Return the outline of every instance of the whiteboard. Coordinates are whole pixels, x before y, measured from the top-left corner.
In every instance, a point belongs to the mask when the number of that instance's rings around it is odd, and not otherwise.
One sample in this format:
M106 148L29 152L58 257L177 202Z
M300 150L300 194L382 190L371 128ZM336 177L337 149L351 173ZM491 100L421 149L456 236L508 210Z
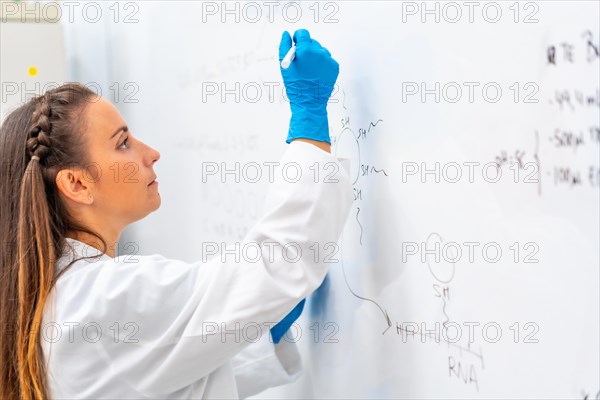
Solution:
M260 397L373 398L600 398L599 324L600 60L599 2L587 1L483 2L281 2L273 9L261 2L123 2L118 22L106 5L104 22L94 25L81 21L65 25L72 76L85 83L99 74L106 80L103 94L117 104L135 135L162 152L156 167L162 200L161 209L128 229L123 238L123 250L193 261L202 257L202 243L238 242L257 219L268 182L202 177L202 166L211 163L228 168L278 160L284 151L290 113L277 67L277 48L282 31L306 27L340 62L340 78L328 107L333 148L338 156L350 158L355 201L327 280L310 299L298 326L290 334L302 349L306 373L297 383L263 393ZM102 63L89 43L101 41Z

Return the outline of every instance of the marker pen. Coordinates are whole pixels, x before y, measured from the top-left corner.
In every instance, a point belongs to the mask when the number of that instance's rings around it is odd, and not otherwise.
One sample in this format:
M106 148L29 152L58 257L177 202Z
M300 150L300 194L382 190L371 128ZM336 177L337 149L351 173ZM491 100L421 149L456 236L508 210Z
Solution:
M291 63L294 59L295 57L296 47L297 46L293 45L292 46L285 56L281 62L281 67L285 69L289 68L289 67Z

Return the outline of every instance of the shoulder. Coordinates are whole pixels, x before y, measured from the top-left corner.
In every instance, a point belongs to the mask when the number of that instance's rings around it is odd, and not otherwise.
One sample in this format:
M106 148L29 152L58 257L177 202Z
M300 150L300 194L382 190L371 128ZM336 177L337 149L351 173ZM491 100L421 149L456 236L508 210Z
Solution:
M55 286L55 293L63 300L70 299L82 301L101 301L135 297L136 293L155 294L161 293L165 295L174 290L189 292L200 285L200 263L187 263L181 260L169 259L159 254L147 255L123 255L112 258L85 244L69 239L69 244L75 245L65 251L57 263L57 272L62 272Z

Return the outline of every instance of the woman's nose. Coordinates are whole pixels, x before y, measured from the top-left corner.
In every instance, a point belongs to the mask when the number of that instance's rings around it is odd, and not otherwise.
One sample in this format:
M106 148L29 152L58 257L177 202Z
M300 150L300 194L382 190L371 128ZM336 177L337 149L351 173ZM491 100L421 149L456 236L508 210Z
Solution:
M151 147L152 153L152 164L154 163L160 159L160 153L156 150L152 148Z
M156 150L153 148L149 146L147 146L148 148L147 160L149 160L148 165L151 166L157 161L160 159L160 153Z

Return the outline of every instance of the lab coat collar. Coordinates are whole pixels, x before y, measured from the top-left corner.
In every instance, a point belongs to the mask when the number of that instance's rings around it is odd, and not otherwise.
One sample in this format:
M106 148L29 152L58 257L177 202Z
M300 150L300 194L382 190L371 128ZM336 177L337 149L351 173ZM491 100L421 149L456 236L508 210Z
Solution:
M111 257L97 249L83 242L70 238L66 237L62 255L57 262L57 272L69 265L74 260L83 257L94 257L103 254L97 258L90 258L79 261L80 262L84 262L91 263L106 260L111 260Z

